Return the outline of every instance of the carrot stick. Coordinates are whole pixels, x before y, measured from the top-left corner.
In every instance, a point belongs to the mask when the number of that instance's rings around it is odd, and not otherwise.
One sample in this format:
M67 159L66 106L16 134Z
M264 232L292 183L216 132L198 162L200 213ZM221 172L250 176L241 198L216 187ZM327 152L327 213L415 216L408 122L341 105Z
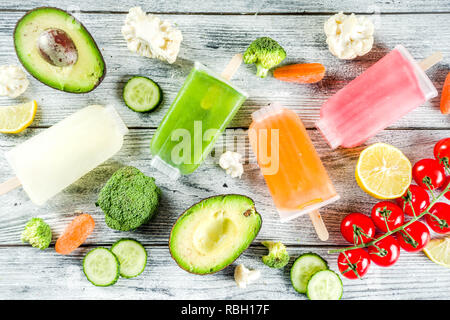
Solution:
M274 70L273 74L275 78L284 81L288 82L305 83L314 83L322 80L325 74L326 69L322 64L318 63L310 63L306 64L296 64L284 66L278 68Z
M444 85L442 91L441 98L440 107L442 114L449 114L450 112L450 72L449 72L444 83Z
M55 250L57 253L65 255L70 253L81 245L92 232L95 226L95 223L91 215L84 213L74 218L71 222L66 228L63 234L59 238L56 242L55 246Z

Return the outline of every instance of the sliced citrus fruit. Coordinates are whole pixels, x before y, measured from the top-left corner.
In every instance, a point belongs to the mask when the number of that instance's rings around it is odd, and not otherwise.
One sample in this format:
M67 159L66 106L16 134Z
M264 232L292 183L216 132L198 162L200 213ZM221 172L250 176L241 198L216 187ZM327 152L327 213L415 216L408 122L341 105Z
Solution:
M447 238L432 239L423 250L429 259L438 264L446 267L450 268L450 237L445 237Z
M411 163L401 151L393 146L382 143L377 143L368 147L361 152L356 168L355 174L358 185L367 193L378 199L392 199L400 197L405 193L411 182L412 173L411 170Z
M22 104L12 106L8 106L4 107L0 106L0 133L18 133L22 131L26 128L33 122L36 112L37 108L37 104L35 100Z

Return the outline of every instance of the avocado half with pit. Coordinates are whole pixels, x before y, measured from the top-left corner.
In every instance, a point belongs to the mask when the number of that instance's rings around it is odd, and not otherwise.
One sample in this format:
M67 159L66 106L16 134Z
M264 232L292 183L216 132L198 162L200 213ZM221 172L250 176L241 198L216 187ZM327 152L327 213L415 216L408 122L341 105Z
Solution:
M248 247L257 235L262 225L261 216L256 212L253 200L243 195L230 194L211 197L203 200L191 207L182 214L172 228L169 243L171 255L180 267L189 272L197 274L210 274L221 270L238 258Z
M17 56L24 67L33 77L52 88L73 93L86 93L96 88L104 78L106 69L103 57L94 40L86 28L69 13L61 9L50 7L40 7L27 12L17 23L14 32L14 43Z

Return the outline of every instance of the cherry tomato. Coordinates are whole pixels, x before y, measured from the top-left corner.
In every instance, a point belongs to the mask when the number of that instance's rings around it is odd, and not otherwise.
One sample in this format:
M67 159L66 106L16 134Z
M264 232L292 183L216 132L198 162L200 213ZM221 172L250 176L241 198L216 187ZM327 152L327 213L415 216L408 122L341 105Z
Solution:
M404 228L404 230L397 233L397 239L402 249L409 252L415 252L419 251L425 247L428 243L430 239L430 234L427 226L423 223L419 221L416 221Z
M428 225L434 232L442 234L446 234L450 232L450 205L442 202L437 202L432 206L430 210L430 214L425 214L425 219Z
M416 216L426 210L430 203L429 195L426 190L416 185L410 185L410 186L403 196L397 199L396 200L397 204L402 208L405 213L410 216Z
M446 138L437 142L434 148L434 155L437 160L443 165L449 167L450 165L450 138Z
M383 267L387 267L392 265L396 263L399 258L400 254L400 246L396 238L392 236L387 236L380 240L375 243L376 246L368 246L368 252L370 257L373 262L378 265Z
M447 177L446 181L443 186L443 190L444 189L448 186L449 183L450 185L450 176L448 177ZM450 191L449 191L445 193L444 196L448 199L450 200Z
M438 160L434 159L422 159L417 162L413 167L412 172L413 177L416 183L420 186L428 190L429 189L433 190L443 185L445 181L445 172L444 167L440 164Z
M360 248L351 250L341 252L338 257L338 267L340 271L346 278L351 279L355 279L362 278L367 272L369 268L370 264L370 255L364 250Z
M344 218L341 223L340 230L344 238L349 242L355 245L366 243L371 241L375 233L375 227L373 221L367 216L361 213L351 213Z
M378 203L372 208L371 215L372 220L377 228L381 231L386 232L397 228L404 224L404 216L403 211L400 207L393 203L388 201L383 201Z

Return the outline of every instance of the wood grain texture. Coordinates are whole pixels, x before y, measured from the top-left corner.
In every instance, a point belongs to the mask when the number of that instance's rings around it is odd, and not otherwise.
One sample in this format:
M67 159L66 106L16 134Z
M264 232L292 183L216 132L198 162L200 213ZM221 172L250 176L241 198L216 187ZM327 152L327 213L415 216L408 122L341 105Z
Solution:
M14 175L4 157L6 151L85 106L98 103L114 105L131 130L121 151L111 159L83 177L42 207L34 206L21 188L0 197L0 299L305 299L293 290L289 278L289 269L294 259L302 253L310 251L321 254L337 272L337 254L327 254L328 249L346 245L339 232L340 221L349 212L368 212L377 201L363 192L354 181L354 170L359 153L367 145L380 141L392 144L401 149L413 163L422 157L432 157L432 149L435 142L450 135L449 117L440 115L438 97L416 109L359 148L330 150L316 130L308 131L342 199L320 211L330 233L330 239L324 243L318 240L307 215L285 224L280 222L265 184L245 136L252 112L273 101L277 101L294 110L301 116L308 128L312 128L324 101L384 55L397 44L402 44L419 60L438 50L444 54L444 60L428 73L439 92L450 66L450 35L449 31L450 5L449 0L411 1L388 0L382 1L231 0L219 2L211 0L196 2L180 0L170 1L84 1L81 6L71 0L21 1L3 0L0 5L0 64L18 64L13 48L12 33L16 22L27 10L44 5L56 6L71 11L91 32L103 53L108 69L106 78L98 88L89 94L77 95L56 91L32 79L30 87L21 99L0 98L0 107L35 98L39 106L36 119L31 128L18 135L0 135L0 183ZM253 66L243 65L232 80L235 85L247 91L250 97L229 126L240 130L229 129L216 145L215 155L191 175L173 183L150 167L149 141L196 59L219 73L234 53L243 52L252 40L265 35L273 37L285 47L289 55L284 63L321 62L327 67L327 76L315 86L283 83L272 78L258 79ZM232 266L214 275L204 277L192 275L180 269L170 257L167 246L170 230L177 217L192 204L206 197L224 193L241 193L252 197L264 220L261 231L251 247L232 265L240 263L262 270L262 279L244 290L236 288ZM432 263L422 253L408 254L402 251L399 262L387 272L373 265L364 281L344 281L344 299L449 299L450 270ZM102 211L94 205L98 192L114 171L124 165L134 165L148 175L154 176L163 193L160 210L151 223L131 232L113 231L105 225ZM136 56L127 49L120 30L128 8L137 5L172 21L182 30L184 38L179 58L174 65ZM143 274L135 279L120 279L116 286L105 288L93 287L82 274L82 259L88 250L100 245L108 247L122 237L132 237L142 242L149 252L149 262ZM329 54L322 29L325 20L339 10L369 14L375 22L375 45L370 53L353 61L342 61ZM121 96L124 83L133 75L146 75L158 82L164 91L164 105L153 113L137 114L124 107ZM84 245L69 256L58 256L53 249L54 242L74 216L76 212L89 212L96 221L96 228ZM21 243L20 234L26 222L33 216L43 217L53 229L53 245L43 252ZM292 257L290 263L283 271L266 268L259 259L267 251L258 243L263 240L284 241ZM243 179L231 179L217 164L217 158L223 150L236 149L244 155L246 161Z
M324 257L329 263L330 269L337 271L336 254L327 254L328 247L318 247L288 248L291 258L290 263L283 269L271 269L265 266L260 259L268 251L260 246L252 246L229 267L213 275L202 276L190 274L178 267L170 257L167 247L153 246L146 246L149 256L146 268L140 276L132 279L119 279L114 286L104 288L92 286L82 273L82 259L92 247L85 246L78 249L68 256L59 256L52 248L41 252L34 248L0 248L0 264L2 268L2 275L0 279L0 298L5 299L131 299L181 299L194 300L217 299L253 299L257 300L270 299L274 300L281 299L298 300L307 298L295 292L290 282L289 271L293 262L300 254L312 251ZM412 254L402 252L399 261L386 272L383 268L372 266L364 280L351 280L343 279L344 288L343 299L379 299L383 300L410 299L450 299L448 285L450 281L449 269L437 265L428 260L422 253ZM261 270L261 279L242 290L236 286L233 275L235 266L240 263Z
M339 11L366 13L380 12L385 13L426 12L450 12L450 5L448 1L442 0L423 1L419 0L406 1L392 0L362 1L346 0L336 1L330 0L320 1L298 0L234 0L222 1L208 0L191 2L182 0L160 1L131 0L119 1L108 0L100 1L91 0L83 1L82 5L70 0L49 0L45 1L33 0L22 1L19 6L17 1L11 0L3 0L1 7L10 10L28 10L40 6L55 6L64 9L78 11L115 12L120 13L127 12L130 7L141 6L148 12L163 13L176 13L180 14L193 13L241 14L269 14L273 13L296 14L325 13L331 13Z
M166 244L169 238L170 230L178 216L188 207L204 198L218 194L231 193L243 194L252 198L263 219L263 226L256 241L267 240L278 240L290 245L314 245L320 243L307 215L289 222L281 223L255 159L249 147L245 130L229 130L216 145L215 150L217 157L225 150L237 150L247 158L242 179L232 179L217 164L217 158L209 158L194 174L183 177L174 182L150 167L149 142L155 130L134 129L126 138L123 149L109 161L88 174L51 200L44 207L38 207L33 204L22 189L14 190L0 198L3 205L0 209L0 244L20 244L20 233L27 220L34 216L44 218L51 226L56 238L74 216L74 212L79 211L92 214L97 223L93 234L86 242L90 244L103 243L110 244L122 237L134 237L146 244ZM102 211L95 206L98 192L113 172L123 165L130 165L141 169L144 173L155 177L157 183L162 189L162 204L158 214L150 224L143 226L134 232L122 232L110 230L105 224ZM309 130L310 135L341 198L342 199L320 210L331 237L324 244L346 245L339 232L339 223L345 215L351 212L370 213L371 207L378 201L361 191L354 178L354 170L359 154L364 147L331 151L316 130ZM382 141L400 148L413 163L423 157L431 156L434 143L440 139L450 136L450 130L417 131L409 130L383 131L366 144ZM13 137L0 141L0 150L7 151L15 144L25 140L43 129L33 129L18 137ZM6 180L13 174L4 158L4 154L0 154L0 181Z
M365 56L352 61L342 61L331 55L326 46L323 25L328 16L258 16L168 15L163 17L175 22L183 32L184 39L179 58L174 65L143 57L139 57L128 51L120 31L125 14L92 14L80 13L79 18L93 35L102 51L108 70L105 80L95 91L84 95L63 93L50 88L33 79L29 88L20 100L36 99L39 107L34 127L48 127L90 103L113 103L129 127L156 128L170 105L192 66L194 60L200 61L214 70L221 71L234 53L243 52L251 41L260 36L267 35L277 39L288 52L287 64L297 62L322 62L327 68L327 74L323 81L309 86L282 82L270 77L262 80L255 76L255 66L242 65L232 81L236 86L245 90L250 96L231 123L230 127L248 127L251 113L263 105L276 101L294 109L303 119L307 127L312 127L319 116L319 110L324 101L371 65L398 44L403 44L419 60L439 49L445 57L450 57L450 34L441 32L445 26L449 26L449 14L436 14L390 15L382 16L376 28L376 41L373 50ZM122 89L125 83L132 75L144 75L150 77L160 84L164 94L163 105L154 112L147 114L132 113L122 102ZM394 123L390 128L448 128L450 123L449 117L441 116L439 109L439 98L435 98ZM14 52L11 34L15 23L23 13L17 12L0 12L0 62L5 63L18 63ZM428 74L440 91L449 68L448 59L429 70ZM10 99L1 97L0 105L18 103L18 99Z

